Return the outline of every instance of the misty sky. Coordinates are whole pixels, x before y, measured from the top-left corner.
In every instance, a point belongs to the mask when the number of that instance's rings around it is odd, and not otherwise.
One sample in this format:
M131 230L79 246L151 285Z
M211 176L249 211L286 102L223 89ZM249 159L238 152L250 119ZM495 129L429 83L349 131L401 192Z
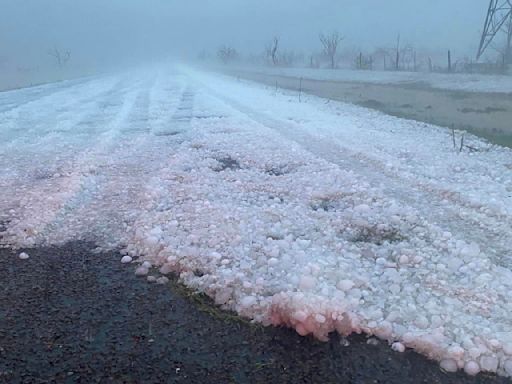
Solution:
M140 57L162 56L169 53L179 56L194 56L203 48L213 51L223 43L232 45L242 52L261 52L266 42L274 35L280 35L284 47L305 52L319 50L318 35L320 31L339 30L345 37L344 45L369 49L379 46L392 46L399 31L405 43L411 43L421 49L451 49L460 55L474 55L488 5L489 0L106 0L0 0L0 56L20 61L36 60L45 55L52 45L72 50L74 56L86 60L129 56Z

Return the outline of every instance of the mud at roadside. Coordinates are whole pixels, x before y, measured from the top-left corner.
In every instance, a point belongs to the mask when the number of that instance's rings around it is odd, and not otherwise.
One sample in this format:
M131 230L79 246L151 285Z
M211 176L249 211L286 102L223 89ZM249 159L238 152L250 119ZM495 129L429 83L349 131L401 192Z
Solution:
M0 249L0 383L315 383L483 383L510 383L509 379L483 375L469 377L462 373L448 374L441 372L437 364L411 351L402 354L394 352L385 343L360 335L344 339L334 334L327 343L301 337L292 330L254 325L228 312L221 311L203 296L192 293L172 279L165 285L151 284L134 275L134 265L122 265L117 252L94 253L94 245L86 243L72 243L61 247L26 250L30 259L20 261L18 254L6 249Z
M303 92L332 100L346 102L377 110L393 116L414 120L458 130L467 131L488 140L492 143L504 146L512 147L512 94L466 92L435 89L421 83L403 85L313 80L290 77L238 70L223 70L222 72L232 76L265 84L269 86L298 91L301 85Z

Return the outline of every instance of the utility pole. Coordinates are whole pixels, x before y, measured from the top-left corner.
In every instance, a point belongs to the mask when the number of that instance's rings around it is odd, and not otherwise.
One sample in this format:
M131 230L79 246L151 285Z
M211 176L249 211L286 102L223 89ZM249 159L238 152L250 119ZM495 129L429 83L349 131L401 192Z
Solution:
M482 56L493 42L498 39L498 34L503 33L506 35L504 54L504 62L507 64L512 64L512 0L490 0L490 2L481 38L477 55L477 60L481 58Z

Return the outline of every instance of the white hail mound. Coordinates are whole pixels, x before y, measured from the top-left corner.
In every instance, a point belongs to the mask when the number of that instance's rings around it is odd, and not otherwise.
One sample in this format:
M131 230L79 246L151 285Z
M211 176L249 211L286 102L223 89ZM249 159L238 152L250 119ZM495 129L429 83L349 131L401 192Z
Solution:
M73 240L95 239L104 250L124 247L122 263L137 257L136 274L163 285L169 281L166 277L149 276L149 272L176 273L187 286L210 295L220 305L261 323L291 326L302 335L312 334L324 341L330 332L363 332L388 341L397 352L410 347L438 361L447 372L463 369L470 374L486 371L512 375L511 269L512 177L511 151L500 148L474 153L453 151L450 133L438 127L397 119L356 107L306 97L300 104L292 94L275 94L262 87L192 72L186 77L162 68L159 73L145 72L97 80L57 92L13 108L1 104L0 177L0 221L6 229L1 234L2 242L14 247L60 244ZM485 144L468 136L475 146L484 148Z

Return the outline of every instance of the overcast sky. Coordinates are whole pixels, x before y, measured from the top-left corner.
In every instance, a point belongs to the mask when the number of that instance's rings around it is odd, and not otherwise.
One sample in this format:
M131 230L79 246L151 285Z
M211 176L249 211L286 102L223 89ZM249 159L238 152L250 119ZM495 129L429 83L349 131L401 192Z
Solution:
M233 45L241 52L261 52L266 41L274 35L281 36L283 47L305 51L318 50L318 35L320 31L339 30L345 37L344 45L369 49L379 46L392 46L397 34L401 33L403 41L421 48L445 50L449 48L461 55L474 55L488 5L488 0L0 0L0 55L22 60L36 60L53 46L72 50L75 57L92 60L103 57L130 55L151 57L169 52L179 56L194 55L202 48L213 50L222 43Z

